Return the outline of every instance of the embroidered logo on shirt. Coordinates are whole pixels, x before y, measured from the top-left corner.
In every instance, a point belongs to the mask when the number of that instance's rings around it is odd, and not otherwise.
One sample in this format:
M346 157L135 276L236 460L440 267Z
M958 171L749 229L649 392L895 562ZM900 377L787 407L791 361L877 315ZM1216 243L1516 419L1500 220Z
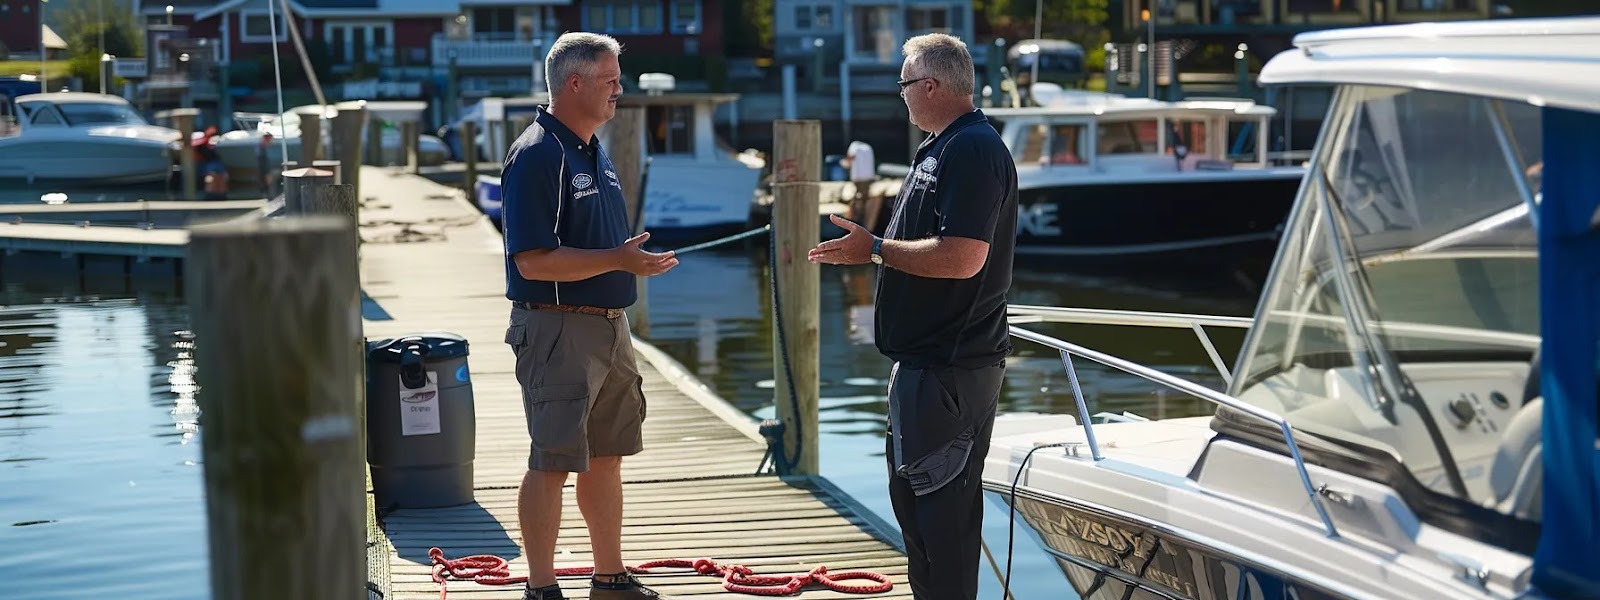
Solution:
M937 161L933 156L929 156L917 166L916 170L911 175L911 188L914 190L927 190L937 183L937 179L934 174L937 168Z
M573 179L572 183L574 187L581 190L591 187L593 184L592 177L586 173L578 173Z
M609 170L605 170L604 173L609 178L609 183L615 187L620 190L621 188L620 183L618 177L614 171Z

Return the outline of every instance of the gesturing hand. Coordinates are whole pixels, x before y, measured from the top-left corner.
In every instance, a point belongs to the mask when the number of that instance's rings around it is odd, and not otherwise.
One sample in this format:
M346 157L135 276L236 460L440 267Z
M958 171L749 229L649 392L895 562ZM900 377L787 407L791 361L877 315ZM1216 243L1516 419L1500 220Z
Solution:
M649 239L650 234L645 232L629 239L616 249L619 255L622 270L641 276L652 276L664 273L677 265L679 261L675 257L675 252L655 253L646 251L641 248L642 243Z
M830 215L831 221L836 225L845 229L847 233L844 237L824 242L809 251L808 258L809 262L845 265L863 264L869 262L873 240L873 235L862 226L836 215Z

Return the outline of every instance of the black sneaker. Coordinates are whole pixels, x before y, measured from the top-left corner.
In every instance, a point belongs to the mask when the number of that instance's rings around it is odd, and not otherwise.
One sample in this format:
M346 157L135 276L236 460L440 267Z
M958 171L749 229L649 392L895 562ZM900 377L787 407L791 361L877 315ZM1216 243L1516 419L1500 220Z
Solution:
M536 589L525 586L523 600L566 600L558 583L540 588Z
M672 597L662 595L644 585L630 573L598 576L591 579L590 600L676 600Z

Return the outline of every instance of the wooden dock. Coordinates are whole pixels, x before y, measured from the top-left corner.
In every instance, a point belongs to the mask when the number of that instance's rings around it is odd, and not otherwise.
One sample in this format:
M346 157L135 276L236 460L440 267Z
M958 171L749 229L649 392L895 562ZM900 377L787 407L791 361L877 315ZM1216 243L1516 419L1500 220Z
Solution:
M369 565L374 591L386 598L432 600L439 598L428 550L439 546L449 558L491 553L512 561L512 575L527 575L515 511L516 497L529 446L512 353L503 341L508 319L501 237L479 213L453 189L389 169L369 167L362 170L362 287L384 317L363 322L368 339L429 331L449 331L468 338L476 418L475 503L459 507L381 511L380 564ZM756 473L766 448L753 420L719 398L663 352L636 338L635 343L648 403L644 453L624 460L624 561L631 566L648 560L708 558L725 565L745 565L759 574L804 573L821 564L831 571L868 570L887 575L895 585L890 592L870 596L845 594L812 585L799 598L910 598L905 560L896 531L820 477L781 477ZM568 481L555 566L590 566L589 540ZM674 574L641 576L646 583L668 595L750 597L725 592L719 578L683 571ZM521 586L493 587L451 580L450 598L487 600L521 598ZM588 598L587 578L562 579L567 598Z

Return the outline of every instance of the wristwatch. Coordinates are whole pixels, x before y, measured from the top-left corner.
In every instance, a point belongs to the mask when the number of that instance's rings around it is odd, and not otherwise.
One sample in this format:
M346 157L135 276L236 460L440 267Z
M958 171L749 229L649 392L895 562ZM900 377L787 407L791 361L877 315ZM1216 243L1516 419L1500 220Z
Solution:
M874 236L873 240L873 244L870 257L871 261L875 264L882 265L884 261L881 253L881 249L883 240L881 238Z

